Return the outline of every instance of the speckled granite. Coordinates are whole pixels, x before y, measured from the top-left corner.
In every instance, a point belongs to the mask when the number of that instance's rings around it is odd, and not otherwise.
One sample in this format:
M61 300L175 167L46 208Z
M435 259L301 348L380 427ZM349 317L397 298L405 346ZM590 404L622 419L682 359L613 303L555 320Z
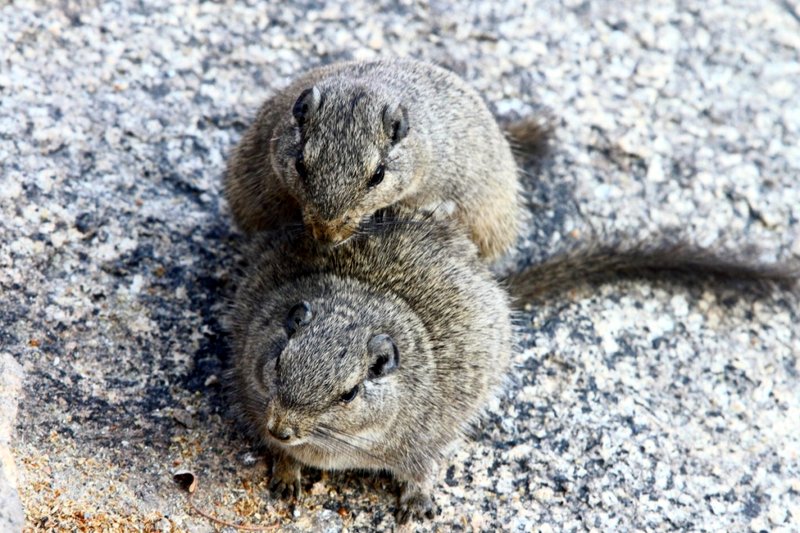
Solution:
M593 231L643 236L676 226L693 242L711 246L759 245L766 260L800 255L800 19L796 2L604 2L472 3L454 9L449 2L400 2L190 3L170 2L4 2L0 10L0 349L24 368L25 382L13 446L28 524L34 529L95 527L212 530L214 526L191 511L170 472L188 467L200 476L197 505L226 519L265 524L280 520L287 530L390 530L396 485L386 476L309 472L304 503L294 506L269 498L263 460L227 416L219 379L228 354L219 322L237 270L236 239L219 187L225 159L261 100L305 66L347 58L407 55L435 60L459 72L487 97L502 120L547 105L560 116L556 153L531 186L535 215L519 261L554 253L573 237L589 239ZM482 433L459 450L442 472L436 501L442 513L423 528L477 530L797 530L800 517L800 319L796 295L761 297L699 283L686 286L661 279L581 288L525 315L514 385L492 408Z
M10 354L0 352L0 531L14 531L20 529L23 525L24 519L23 510L17 490L17 471L14 459L10 449L17 412L19 398L22 393L23 377L22 368Z

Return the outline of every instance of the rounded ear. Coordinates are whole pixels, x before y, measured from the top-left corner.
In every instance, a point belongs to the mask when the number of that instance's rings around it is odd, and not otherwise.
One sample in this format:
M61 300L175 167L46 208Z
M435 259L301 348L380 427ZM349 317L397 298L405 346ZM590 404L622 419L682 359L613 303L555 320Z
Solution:
M312 86L301 93L294 105L292 111L294 117L298 124L298 125L302 126L314 112L316 112L321 103L321 94L319 90L316 86Z
M313 316L311 306L307 301L302 301L292 307L287 315L285 326L290 336L294 334L299 328L309 324Z
M368 346L368 354L371 360L368 377L371 379L382 377L392 372L398 368L399 364L399 351L393 339L388 334L379 334L370 339Z
M407 135L409 127L408 124L408 116L406 108L399 104L395 104L384 107L382 119L385 133L391 140L393 145L401 140Z

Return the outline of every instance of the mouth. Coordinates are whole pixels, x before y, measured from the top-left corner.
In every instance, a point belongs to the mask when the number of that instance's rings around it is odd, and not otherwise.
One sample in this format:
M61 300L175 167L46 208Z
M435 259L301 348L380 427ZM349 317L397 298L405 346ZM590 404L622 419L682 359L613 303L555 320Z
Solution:
M292 448L302 446L308 443L306 438L295 438L290 441L278 441L274 439L279 445L288 448Z
M306 436L293 436L289 438L285 439L279 438L267 431L267 435L269 440L275 444L282 447L286 448L290 448L300 446L307 443L308 440Z
M312 235L315 240L325 243L337 245L342 243L352 237L358 227L347 221L341 221L329 223L321 223L317 221L310 221L306 224Z

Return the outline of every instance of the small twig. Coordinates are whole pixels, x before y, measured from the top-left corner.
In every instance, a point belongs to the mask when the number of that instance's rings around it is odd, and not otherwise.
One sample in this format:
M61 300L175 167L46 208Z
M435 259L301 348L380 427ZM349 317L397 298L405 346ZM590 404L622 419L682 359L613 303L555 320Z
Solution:
M198 477L193 472L181 470L173 475L173 479L177 482L182 485L187 492L187 500L191 508L198 514L214 523L244 531L269 531L279 527L280 521L272 524L263 526L253 525L241 525L218 518L200 508L194 503L193 498L198 485Z
M250 525L239 525L216 517L197 507L193 500L193 494L189 494L187 500L193 510L200 515L213 522L225 526L232 527L238 530L249 531L270 531L280 526L280 521L266 526Z

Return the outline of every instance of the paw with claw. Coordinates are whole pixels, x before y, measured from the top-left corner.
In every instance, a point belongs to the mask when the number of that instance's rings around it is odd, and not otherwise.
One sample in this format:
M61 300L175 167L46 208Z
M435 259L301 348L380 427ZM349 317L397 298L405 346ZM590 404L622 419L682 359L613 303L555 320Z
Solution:
M283 498L295 497L298 501L302 495L301 478L301 464L289 457L282 454L274 465L270 482L269 487L270 492Z
M436 510L429 490L425 490L427 486L411 482L407 482L403 488L398 500L398 508L396 514L396 522L401 525L413 520L426 518L431 519L435 516Z

